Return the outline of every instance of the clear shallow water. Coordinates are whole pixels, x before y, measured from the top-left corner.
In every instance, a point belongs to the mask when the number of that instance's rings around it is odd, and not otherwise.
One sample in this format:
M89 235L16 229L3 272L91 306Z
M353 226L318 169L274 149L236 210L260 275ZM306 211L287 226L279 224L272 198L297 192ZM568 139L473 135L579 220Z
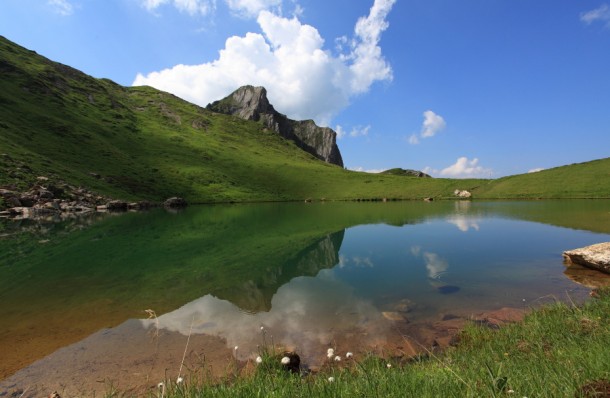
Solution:
M344 351L384 351L391 354L409 353L414 343L428 344L445 336L448 329L456 326L443 320L463 319L504 307L526 308L555 299L584 300L589 290L566 276L561 251L610 240L610 201L551 201L547 202L438 202L286 204L193 207L175 215L160 211L104 217L93 223L27 224L28 233L5 224L0 269L0 315L6 320L0 328L0 349L3 353L1 389L16 389L35 384L50 389L55 383L103 391L110 379L124 388L154 384L166 374L178 371L189 333L191 337L187 359L195 368L204 362L224 371L234 356L241 360L253 359L262 340L261 326L276 345L297 350L311 367L321 364L328 346ZM154 309L159 319L146 319L145 309Z

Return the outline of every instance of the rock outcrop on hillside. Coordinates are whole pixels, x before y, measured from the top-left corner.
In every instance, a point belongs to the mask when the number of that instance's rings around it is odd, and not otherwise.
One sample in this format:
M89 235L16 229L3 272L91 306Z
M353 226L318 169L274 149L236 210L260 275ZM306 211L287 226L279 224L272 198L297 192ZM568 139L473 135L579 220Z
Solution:
M379 174L397 175L410 177L427 178L432 178L431 176L421 171L417 170L408 169L396 168L392 168L394 169L385 170Z
M261 121L265 127L276 132L283 137L292 141L303 150L326 162L343 167L343 161L336 142L336 132L329 128L317 126L313 120L296 121L291 119L275 110L268 100L265 87L243 86L225 98L208 105L207 109L215 112L237 116L246 120Z

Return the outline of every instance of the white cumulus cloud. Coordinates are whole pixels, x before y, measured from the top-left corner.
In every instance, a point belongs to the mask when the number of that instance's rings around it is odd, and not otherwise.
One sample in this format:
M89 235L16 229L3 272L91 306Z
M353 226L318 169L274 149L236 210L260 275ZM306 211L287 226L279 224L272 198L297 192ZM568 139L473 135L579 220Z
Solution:
M493 171L490 169L479 165L479 159L477 158L470 160L466 157L460 157L454 164L443 169L439 170L428 167L424 168L423 172L428 174L437 175L442 177L459 178L489 178Z
M48 0L48 4L54 8L57 13L64 16L68 16L72 14L74 11L74 6L67 0Z
M395 0L376 0L368 16L359 19L356 24L354 37L349 44L350 53L336 56L324 49L324 40L315 27L300 22L297 17L285 18L264 10L259 13L257 21L262 33L248 33L244 36L234 36L227 39L216 60L198 65L177 65L171 68L146 74L138 74L133 85L148 85L171 93L202 106L224 97L242 85L249 84L266 87L270 101L277 110L295 119L314 119L318 124L328 125L333 116L346 107L353 96L367 91L374 82L392 80L391 66L384 60L379 43L381 33L389 26L385 19ZM148 0L152 5L170 0Z
M429 138L434 136L446 127L446 123L443 117L437 114L431 110L428 110L423 113L424 120L422 124L420 135L412 134L408 139L409 144L415 145L420 143L420 138Z
M527 171L529 172L527 173L533 173L538 172L544 170L544 168L535 168Z
M582 13L580 17L581 21L587 24L590 24L596 21L599 21L606 24L607 27L610 27L610 7L604 3L599 7L595 9Z
M421 136L424 138L432 137L445 128L446 124L444 120L441 116L430 110L428 110L423 113L424 119L421 132Z

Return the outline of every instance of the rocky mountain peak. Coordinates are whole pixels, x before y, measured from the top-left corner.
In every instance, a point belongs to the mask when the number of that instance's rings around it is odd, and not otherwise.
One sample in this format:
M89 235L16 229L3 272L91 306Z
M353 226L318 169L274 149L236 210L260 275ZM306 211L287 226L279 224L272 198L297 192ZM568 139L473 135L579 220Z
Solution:
M267 92L265 88L248 85L239 88L224 99L209 104L206 108L215 112L237 116L246 120L261 121L265 127L276 132L285 138L291 140L302 149L327 163L331 163L343 167L343 161L336 142L336 132L329 128L317 126L312 120L300 121L295 121L276 111L267 98Z
M256 87L248 85L241 87L233 93L231 95L231 102L233 102L233 108L231 113L244 119L257 121L260 120L260 115L262 114L275 112L275 110L269 102L266 89L260 86Z

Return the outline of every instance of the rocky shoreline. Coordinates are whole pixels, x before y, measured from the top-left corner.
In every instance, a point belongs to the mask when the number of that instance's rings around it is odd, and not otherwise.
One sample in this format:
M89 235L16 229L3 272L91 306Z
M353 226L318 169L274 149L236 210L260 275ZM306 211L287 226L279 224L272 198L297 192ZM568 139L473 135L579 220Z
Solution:
M84 188L74 186L64 182L54 183L47 177L39 176L34 184L24 190L20 190L14 185L0 186L0 218L27 219L58 216L63 218L96 212L109 212L140 211L162 206L173 208L185 207L187 203L184 199L176 197L170 198L161 204L148 201L137 201L129 202L110 198Z

